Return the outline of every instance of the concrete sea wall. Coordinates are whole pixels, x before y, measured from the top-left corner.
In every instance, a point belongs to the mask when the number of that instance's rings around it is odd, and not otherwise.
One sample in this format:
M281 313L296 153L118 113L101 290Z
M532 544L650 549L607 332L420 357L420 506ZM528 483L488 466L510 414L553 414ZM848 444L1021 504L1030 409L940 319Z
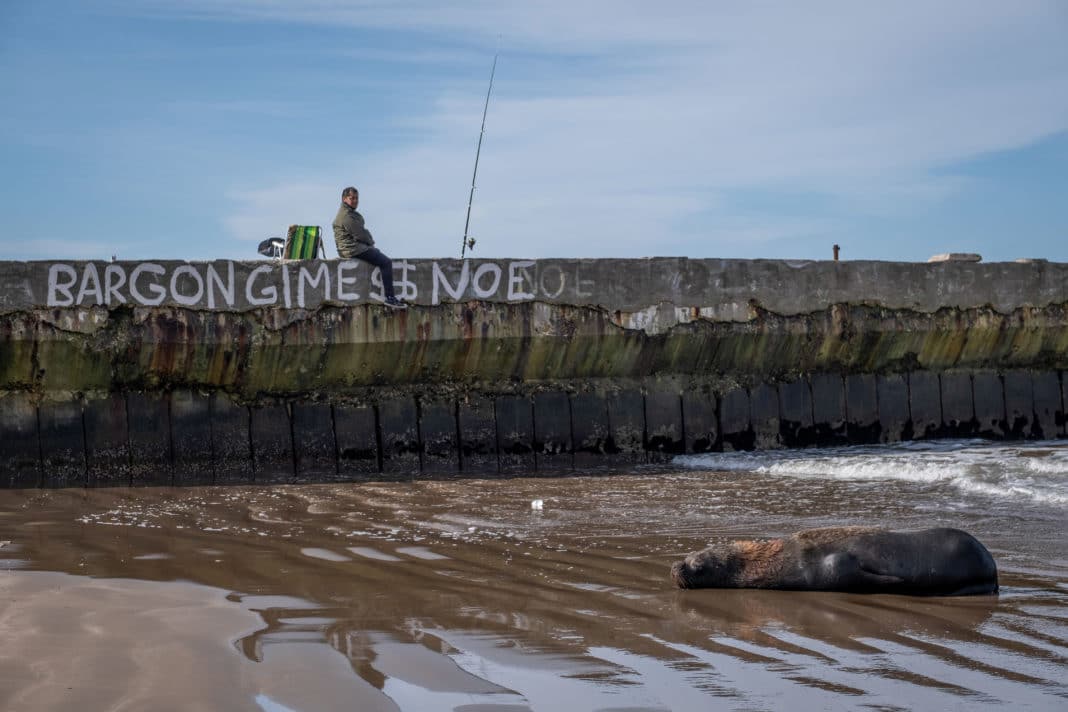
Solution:
M545 473L662 459L683 452L897 441L935 437L1065 438L1065 376L1068 365L1068 265L1057 263L907 263L655 258L632 260L396 260L397 293L414 305L401 313L382 307L380 276L359 261L73 262L0 263L0 486L27 486L313 481Z

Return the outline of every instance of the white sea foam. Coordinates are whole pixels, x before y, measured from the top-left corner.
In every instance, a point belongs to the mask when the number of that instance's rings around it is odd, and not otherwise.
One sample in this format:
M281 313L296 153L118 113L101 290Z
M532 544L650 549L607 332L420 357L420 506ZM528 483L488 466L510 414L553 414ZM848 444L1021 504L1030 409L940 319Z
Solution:
M1009 444L975 440L915 442L891 445L736 453L714 453L676 457L674 463L692 469L737 472L753 472L781 477L832 479L847 481L903 481L934 485L950 485L964 492L1001 499L1025 500L1063 506L1068 505L1068 443L1053 441Z

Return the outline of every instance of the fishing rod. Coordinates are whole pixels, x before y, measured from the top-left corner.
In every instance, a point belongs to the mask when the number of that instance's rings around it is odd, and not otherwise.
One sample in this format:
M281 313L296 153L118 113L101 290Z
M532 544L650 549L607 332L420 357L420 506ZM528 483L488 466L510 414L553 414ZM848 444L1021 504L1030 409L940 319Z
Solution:
M476 178L482 140L484 133L490 95L492 91L493 81L499 50L495 54L491 70L491 74L486 98L477 148L467 210L461 253L461 259L463 259L467 248L473 249L475 244L475 238L468 238L468 232Z

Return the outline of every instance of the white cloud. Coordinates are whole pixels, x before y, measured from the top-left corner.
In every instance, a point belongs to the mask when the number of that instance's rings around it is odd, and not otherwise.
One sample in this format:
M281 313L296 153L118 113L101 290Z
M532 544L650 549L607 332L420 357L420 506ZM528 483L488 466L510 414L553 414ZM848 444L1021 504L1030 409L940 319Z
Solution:
M731 240L772 240L820 230L821 221L732 215L720 197L725 191L790 189L820 192L872 210L892 210L894 200L938 201L963 185L944 168L974 156L1026 146L1068 128L1068 10L1059 2L818 3L789 4L675 3L666 9L643 2L443 3L231 1L181 4L183 10L284 21L347 23L354 26L453 33L455 41L488 42L499 32L506 38L489 115L472 218L480 253L527 255L643 255L680 242L681 222L702 214L714 240L688 249L708 254ZM358 180L369 224L388 253L428 256L458 252L483 95L462 95L445 85L429 115L407 119L426 136L420 143L351 158L360 175L347 175L341 165L324 168L314 185L284 183L235 195L239 208L228 224L240 239L256 240L307 214L329 221L341 186ZM555 74L509 72L510 51L548 56L564 51L598 59L595 71L557 63Z
M331 219L339 204L340 189L324 181L309 182L285 182L263 189L234 192L229 196L243 208L225 221L226 226L237 240L258 243L270 236L284 236L289 225L293 224L310 225L322 225L327 212ZM336 194L339 200L334 200Z

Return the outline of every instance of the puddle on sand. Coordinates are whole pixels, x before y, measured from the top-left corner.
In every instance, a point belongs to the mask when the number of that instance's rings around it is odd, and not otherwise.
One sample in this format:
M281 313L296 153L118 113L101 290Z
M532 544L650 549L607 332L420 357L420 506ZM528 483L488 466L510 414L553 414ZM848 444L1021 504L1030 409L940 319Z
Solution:
M356 547L347 547L347 550L353 553L366 558L386 562L398 562L403 560L399 557L386 553L372 547L362 546Z
M351 560L351 558L327 549L317 548L302 548L300 552L307 556L327 561L342 562L346 562Z
M448 559L449 557L430 550L425 547L415 546L399 547L395 551L404 555L426 560L441 560Z

